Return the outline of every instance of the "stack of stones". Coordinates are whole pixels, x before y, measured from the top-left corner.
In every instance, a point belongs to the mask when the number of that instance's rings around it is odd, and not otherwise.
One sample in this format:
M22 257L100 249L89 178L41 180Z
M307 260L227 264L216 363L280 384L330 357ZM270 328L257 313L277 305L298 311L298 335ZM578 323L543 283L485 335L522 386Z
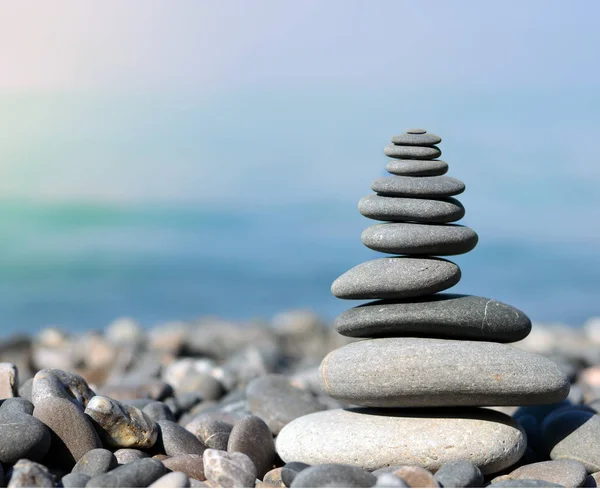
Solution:
M443 464L464 459L478 466L484 474L493 474L518 462L526 448L526 437L519 423L498 410L481 407L551 404L563 400L569 392L569 381L560 369L548 359L506 345L527 337L532 324L526 315L511 306L484 297L438 293L457 284L462 274L457 264L439 257L470 252L478 242L477 234L467 227L451 223L463 218L466 209L453 197L466 189L462 181L445 175L449 166L438 158L441 138L418 128L393 138L383 152L391 158L386 167L391 176L376 179L371 187L376 193L362 198L358 208L365 217L386 222L366 228L361 240L370 249L394 255L362 263L339 277L332 285L332 293L341 299L378 300L347 310L336 319L337 332L346 336L366 339L348 344L330 353L321 363L320 374L323 390L349 407L308 414L285 426L277 440L277 450L284 461L299 461L310 464L337 463L355 465L371 471L391 466L416 465L436 472Z

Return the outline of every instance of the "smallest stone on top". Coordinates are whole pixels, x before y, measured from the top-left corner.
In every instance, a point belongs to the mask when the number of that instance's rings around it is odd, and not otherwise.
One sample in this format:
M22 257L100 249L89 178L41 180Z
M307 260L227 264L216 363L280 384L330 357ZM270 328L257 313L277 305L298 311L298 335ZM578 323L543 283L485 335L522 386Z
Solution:
M428 133L423 129L409 129L406 133L392 137L391 140L392 143L384 148L384 153L391 158L415 160L431 160L440 156L442 151L435 145L441 142L441 137Z

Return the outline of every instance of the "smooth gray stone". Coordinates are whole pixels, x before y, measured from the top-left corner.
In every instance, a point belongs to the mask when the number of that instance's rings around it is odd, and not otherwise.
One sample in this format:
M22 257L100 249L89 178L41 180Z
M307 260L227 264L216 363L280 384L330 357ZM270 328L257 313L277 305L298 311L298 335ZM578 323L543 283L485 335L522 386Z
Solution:
M413 128L406 130L406 133L409 134L425 134L427 131L425 129L419 128Z
M24 399L16 398L11 398L4 401L0 407L0 462L11 465L21 459L27 459L40 462L50 448L51 440L50 432L44 424L30 414L33 410L33 405Z
M377 478L363 469L350 465L332 463L314 466L301 471L294 479L290 487L295 488L334 487L363 488L372 487L377 482Z
M207 448L211 448L221 450L227 450L227 446L230 434L233 428L233 425L222 420L205 417L200 420L192 431L188 425L187 429L190 429Z
M342 275L333 282L331 289L334 296L343 299L400 299L427 295L442 291L451 287L459 282L461 275L459 267L454 263L447 260L432 258L394 257L376 259L357 265Z
M87 483L91 477L83 473L70 473L61 478L62 487L67 488L85 488Z
M460 194L465 191L465 184L461 181L455 178L444 175L440 176L422 177L396 176L382 177L373 181L371 185L371 189L381 195L388 196L423 198L433 198L448 197Z
M31 378L27 380L19 387L19 394L22 398L27 400L30 401L32 400L32 396L33 378Z
M449 168L448 164L442 160L419 160L411 159L407 160L401 159L390 159L386 166L386 170L393 175L418 177L433 176L438 176L446 174Z
M88 385L84 378L77 374L57 369L42 369L34 376L31 395L33 404L36 405L44 399L50 397L62 398L71 401L84 409L88 402L95 394Z
M164 420L172 421L176 421L175 417L173 413L169 407L164 403L160 401L152 401L140 408L146 414L155 421Z
M56 486L55 478L49 471L47 467L38 463L25 459L20 459L12 468L12 472L7 487L10 488L28 488L39 487L52 488Z
M183 455L179 455L165 459L162 462L168 470L182 472L186 474L189 478L193 478L199 480L204 480L205 478L202 455L194 454L187 454Z
M482 472L476 465L466 460L459 460L457 461L449 462L445 464L435 473L434 477L441 487L450 488L458 488L483 487L484 479Z
M211 449L207 449L203 456L204 468L207 480L215 483L222 487L254 487L257 476L256 469L251 459L245 454L236 452L232 453Z
M424 133L420 134L410 133L406 133L404 134L396 135L391 138L391 142L395 145L422 146L433 146L440 143L442 141L441 137L431 133Z
M390 487L402 488L406 488L410 487L404 480L397 476L392 473L382 473L377 476L377 483L372 487L385 487L392 488Z
M227 449L229 453L237 452L246 454L252 461L256 468L258 478L262 479L265 473L273 468L276 456L275 447L272 434L270 429L262 419L254 415L250 415L243 418L236 422L229 437Z
M142 451L137 449L123 448L125 449L119 449L114 452L114 455L118 463L122 465L130 463L134 461L149 457L148 453Z
M251 381L246 390L249 410L255 415L263 419L275 435L288 423L301 416L327 408L310 392L291 385L290 380L282 375L270 374Z
M321 383L325 392L333 398L359 406L388 407L500 406L511 406L557 402L565 398L569 389L569 381L561 370L552 362L541 356L526 352L504 344L489 342L424 338L379 338L351 343L329 353L322 362L320 367Z
M384 155L394 158L409 159L433 159L441 156L441 150L435 146L404 146L392 144L385 146Z
M522 466L511 472L508 476L512 480L533 479L543 480L566 487L582 487L586 480L587 476L587 472L585 467L582 463L572 460L554 460L535 463Z
M600 471L600 425L600 415L578 410L568 410L553 416L549 416L542 425L543 436L550 453L550 457L554 460L569 459L581 462L590 473Z
M143 458L118 467L107 473L98 475L89 480L86 487L147 487L161 477L166 474L166 469L160 461L150 458Z
M202 442L198 438L181 426L173 422L165 420L157 421L159 428L159 434L155 446L164 453L169 456L173 456L185 454L195 454L202 455L206 448Z
M361 238L364 245L374 250L393 254L416 255L457 255L466 253L474 249L478 241L478 236L471 228L464 226L449 224L390 223L372 225L363 231Z
M335 321L336 330L344 336L359 337L418 336L478 340L500 342L514 342L525 338L531 330L531 321L524 313L513 307L485 297L441 293L424 297L391 302L385 301L372 302L347 310L337 317Z
M166 474L151 484L148 488L190 488L190 479L185 473L181 472L171 472Z
M295 477L302 471L311 466L301 462L290 462L285 464L282 468L281 473L281 478L282 482L287 486L285 487L290 487Z
M108 472L118 466L118 462L114 454L109 450L101 448L91 450L82 457L72 469L72 473L80 473L91 477Z
M447 462L464 459L478 466L484 474L494 473L511 466L520 459L526 448L526 438L519 425L507 415L491 410L478 408L421 410L384 410L357 408L348 410L336 409L314 413L295 420L285 427L276 439L277 452L284 462L296 461L311 464L341 463L355 465L370 471L394 465L418 465L434 472Z
M531 480L521 479L519 480L505 480L494 483L487 486L489 488L540 488L563 487L562 485L552 483L544 480Z
M461 203L457 200L452 198L448 198L441 200L406 198L400 197L387 197L373 194L362 198L358 204L359 212L366 217L377 220L386 221L412 221L430 223L443 223L456 221L462 218L465 214L465 210Z

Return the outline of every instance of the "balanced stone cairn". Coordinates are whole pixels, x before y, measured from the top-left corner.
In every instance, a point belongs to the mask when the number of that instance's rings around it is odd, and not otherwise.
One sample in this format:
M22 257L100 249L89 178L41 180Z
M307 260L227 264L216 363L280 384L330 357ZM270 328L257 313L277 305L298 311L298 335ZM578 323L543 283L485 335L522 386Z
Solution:
M353 465L371 471L392 466L414 465L436 472L445 463L465 460L479 467L483 474L493 474L516 463L526 450L526 435L516 420L497 410L481 407L551 404L564 400L569 392L569 380L552 361L505 344L526 338L532 328L529 318L516 308L485 297L438 293L457 284L462 276L457 264L438 257L470 252L478 243L478 235L469 227L453 224L464 216L466 210L454 196L466 190L463 181L445 175L449 164L439 159L441 138L420 129L413 129L394 137L384 151L390 158L386 168L393 175L376 179L370 187L376 192L361 199L357 208L365 216L385 223L373 225L362 232L362 241L368 248L393 255L362 263L340 276L332 285L332 294L341 299L376 300L345 311L336 320L336 331L345 336L364 339L334 350L321 362L320 379L324 391L349 407L318 412L298 418L283 428L277 439L277 451L283 460L314 464L337 463Z

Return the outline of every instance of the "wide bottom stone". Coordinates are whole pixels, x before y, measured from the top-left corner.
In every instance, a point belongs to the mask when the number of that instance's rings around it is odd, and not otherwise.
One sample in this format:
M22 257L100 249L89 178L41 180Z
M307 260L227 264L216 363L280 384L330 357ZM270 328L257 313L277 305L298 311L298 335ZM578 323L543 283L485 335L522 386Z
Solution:
M295 461L310 464L340 463L358 466L370 471L389 466L400 465L418 465L434 472L449 461L467 460L479 467L484 474L495 473L510 466L519 460L526 448L526 437L520 425L509 416L491 410L479 408L455 409L388 409L354 408L350 409L338 409L313 413L296 419L283 428L276 440L276 451L285 462Z

